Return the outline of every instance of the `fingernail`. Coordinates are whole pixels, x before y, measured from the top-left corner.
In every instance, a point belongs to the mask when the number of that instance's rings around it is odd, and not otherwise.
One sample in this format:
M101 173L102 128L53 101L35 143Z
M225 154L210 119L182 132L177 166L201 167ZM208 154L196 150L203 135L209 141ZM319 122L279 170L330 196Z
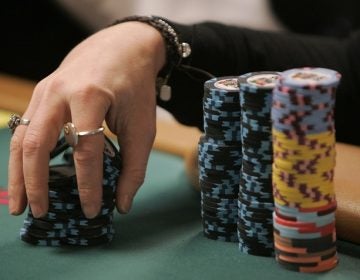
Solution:
M16 202L13 200L15 199L9 198L9 207L8 209L10 214L16 216L20 214L20 212L18 208L16 206Z
M37 205L38 206L31 206L31 211L32 215L36 218L40 218L46 215L46 212L41 206Z
M132 198L128 195L124 195L120 197L119 205L118 210L118 211L123 214L127 214L130 210L132 205Z
M82 209L84 214L86 218L90 219L94 218L98 215L100 211L100 207L99 207L94 204L82 204Z

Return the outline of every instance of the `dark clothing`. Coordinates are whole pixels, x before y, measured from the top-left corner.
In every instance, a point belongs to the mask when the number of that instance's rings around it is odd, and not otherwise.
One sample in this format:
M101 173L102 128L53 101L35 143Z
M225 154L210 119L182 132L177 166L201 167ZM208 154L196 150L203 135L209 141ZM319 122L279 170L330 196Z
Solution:
M337 94L335 121L338 141L360 145L360 133L356 132L358 127L355 123L356 119L360 119L360 32L356 33L348 39L341 39L290 34L283 34L257 31L209 22L190 26L173 24L181 36L182 41L190 43L192 50L192 54L184 63L207 71L218 77L222 76L235 75L258 71L282 71L293 68L308 66L330 68L336 70L342 74L342 79ZM203 83L208 78L204 76L200 79L191 78L185 71L176 70L169 81L173 89L172 100L165 102L159 100L158 104L173 113L180 122L202 128L202 105Z
M355 30L360 28L360 19L359 15L360 7L360 1L356 0L315 0L303 0L299 1L279 0L270 0L269 3L274 13L277 17L287 28L293 32L307 34L313 34L337 37L345 37Z

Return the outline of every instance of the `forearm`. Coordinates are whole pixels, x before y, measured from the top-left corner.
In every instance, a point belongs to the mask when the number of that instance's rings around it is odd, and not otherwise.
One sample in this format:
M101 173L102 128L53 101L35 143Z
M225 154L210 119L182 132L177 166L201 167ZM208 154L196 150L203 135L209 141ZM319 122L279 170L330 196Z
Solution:
M249 72L267 70L283 71L290 68L308 66L326 67L339 71L343 77L338 91L336 120L338 128L338 140L351 143L360 144L360 139L355 139L349 128L349 122L355 119L357 109L360 104L358 93L360 89L356 81L354 69L356 69L349 53L349 41L340 41L335 39L320 37L302 36L290 34L279 34L226 26L214 23L205 23L189 26L173 24L181 35L182 40L191 44L192 48L192 54L184 63L207 71L216 76L237 75ZM204 78L196 81L189 78L186 74L176 70L170 82L173 88L173 98L168 102L160 102L158 103L173 113L178 120L186 124L202 127L202 113L201 108Z

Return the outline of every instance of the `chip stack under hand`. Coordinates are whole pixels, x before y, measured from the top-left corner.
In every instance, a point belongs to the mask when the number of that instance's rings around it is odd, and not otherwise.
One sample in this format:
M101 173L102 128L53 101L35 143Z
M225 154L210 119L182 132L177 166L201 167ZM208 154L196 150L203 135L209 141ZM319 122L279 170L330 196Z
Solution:
M283 72L274 91L272 112L274 161L273 166L273 187L275 206L274 217L274 234L276 258L279 264L287 269L305 272L320 272L329 270L335 267L338 262L336 247L335 218L336 203L333 182L335 159L334 105L335 101L335 93L341 76L336 71L320 68L300 68Z
M241 116L242 164L238 203L238 226L239 248L241 252L255 255L268 256L274 256L273 231L273 227L272 214L274 209L274 205L272 191L272 157L273 159L271 128L271 115L272 91L279 76L278 72L257 72L245 74L239 77Z
M201 192L202 218L204 235L211 239L235 242L238 240L237 235L237 199L239 187L241 160L240 121L240 109L237 77L223 77L207 81L204 86L203 108L204 116L204 127L205 135L199 139L199 167Z
M115 204L115 191L120 168L121 161L120 154L110 140L106 138L105 143L103 166L103 193L101 209L100 213L94 219L87 219L82 212L80 203L74 164L72 160L72 152L66 154L68 162L61 165L50 166L49 183L49 206L48 213L43 218L34 218L30 208L20 233L21 240L31 244L43 246L59 246L66 245L85 246L105 244L111 241L114 235L113 220L113 212Z

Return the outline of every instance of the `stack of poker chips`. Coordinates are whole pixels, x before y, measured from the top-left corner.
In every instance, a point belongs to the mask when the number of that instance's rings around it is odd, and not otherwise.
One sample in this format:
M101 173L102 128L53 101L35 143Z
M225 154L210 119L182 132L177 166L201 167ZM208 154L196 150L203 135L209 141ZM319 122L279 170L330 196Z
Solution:
M121 158L119 153L110 140L106 138L105 143L103 166L103 193L101 209L100 213L94 219L87 219L82 212L80 203L74 164L73 163L72 152L68 150L64 156L68 163L50 166L49 182L48 184L49 206L48 213L43 218L33 218L30 206L26 217L20 232L20 237L23 241L34 245L45 246L60 246L64 245L85 246L106 244L112 240L114 235L113 220L113 212L115 204L115 191L120 168Z
M242 165L238 202L238 228L239 248L241 252L255 255L266 256L274 256L273 227L272 214L274 209L274 205L272 191L272 161L273 157L271 127L271 115L272 91L279 76L278 72L257 72L245 74L239 77L241 116Z
M240 115L240 109L237 77L224 77L212 79L206 82L204 86L203 108L204 114L204 135L199 142L199 165L201 196L201 210L204 234L207 238L232 242L237 242L237 200L239 187L241 160Z
M322 68L300 68L283 72L274 91L272 112L274 161L273 166L273 187L275 206L274 217L274 230L275 252L278 263L287 269L304 272L320 272L329 270L335 267L338 262L336 247L335 216L336 203L333 182L335 159L334 108L336 90L341 76L335 71Z

